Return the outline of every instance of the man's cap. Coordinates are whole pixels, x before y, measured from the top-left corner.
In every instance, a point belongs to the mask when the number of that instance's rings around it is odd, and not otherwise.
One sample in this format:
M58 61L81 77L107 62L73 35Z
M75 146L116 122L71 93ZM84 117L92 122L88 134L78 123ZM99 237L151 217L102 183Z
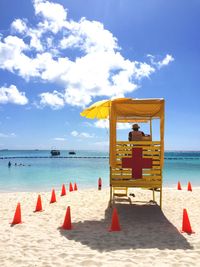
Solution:
M132 127L134 129L139 129L140 128L138 124L133 124Z

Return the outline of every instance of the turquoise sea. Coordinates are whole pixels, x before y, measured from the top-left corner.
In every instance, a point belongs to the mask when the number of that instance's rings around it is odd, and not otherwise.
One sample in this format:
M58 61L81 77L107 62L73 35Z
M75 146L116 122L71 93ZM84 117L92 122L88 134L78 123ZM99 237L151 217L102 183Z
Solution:
M76 155L69 155L69 151L61 151L61 157L51 157L49 150L9 150L3 151L0 151L0 192L27 191L49 191L53 188L60 188L63 183L76 182L80 188L92 188L97 187L97 181L99 177L102 177L103 183L103 187L107 187L109 184L109 161L107 152L91 151L76 151ZM175 151L173 152L165 152L165 161L163 177L164 186L176 186L178 180L181 181L182 186L187 185L189 180L193 186L200 186L200 152L191 152ZM8 162L10 161L12 165L8 169Z

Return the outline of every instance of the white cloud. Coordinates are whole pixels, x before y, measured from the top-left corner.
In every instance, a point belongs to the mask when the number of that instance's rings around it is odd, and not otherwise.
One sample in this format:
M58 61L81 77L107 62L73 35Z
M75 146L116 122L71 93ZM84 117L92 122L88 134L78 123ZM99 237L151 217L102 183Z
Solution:
M43 19L43 23L40 23L39 25L47 30L51 30L52 32L56 33L66 24L67 14L66 10L64 9L62 5L55 3L53 3L48 1L40 0L35 0L34 3L35 13L36 15L40 15Z
M173 59L172 55L168 55L168 53L166 56L162 61L158 62L160 68L164 66L167 66L169 63L174 61L174 57Z
M23 33L27 31L27 26L25 22L26 21L24 21L20 19L16 19L12 22L11 27L14 31L20 32L18 33Z
M132 129L131 128L131 124L129 123L117 123L117 129L122 130Z
M93 133L92 135L88 133L84 132L80 132L80 133L75 130L71 132L71 134L73 137L84 138L93 138L94 137Z
M117 52L116 54L114 51L110 52L98 52L100 51L88 54L80 58L77 58L75 63L71 64L71 65L67 72L60 77L62 81L68 85L65 92L65 101L72 105L79 106L83 106L87 105L91 102L93 98L97 96L116 97L123 97L126 93L131 92L137 88L136 82L132 82L133 76L139 78L150 75L150 71L153 71L153 67L147 74L147 71L142 71L141 66L137 67L138 64L125 59Z
M109 127L109 120L99 120L95 122L94 125L95 127L100 128L104 128L108 129Z
M57 22L61 21L65 21L67 16L66 12L62 5L55 3L50 2L43 0L36 0L34 1L35 15L40 14L45 18L51 21L55 21Z
M91 53L99 51L112 51L119 48L117 42L117 38L113 36L113 34L109 31L104 28L103 24L97 21L90 21L84 18L82 18L78 23L73 21L68 24L67 25L68 30L70 30L71 34L66 36L62 39L60 43L62 48L66 48L71 46L80 47L80 49L87 53Z
M5 69L6 69L13 72L16 70L20 69L20 67L24 62L26 57L22 52L22 51L27 49L28 47L22 39L16 36L9 36L4 39L4 43L0 41L0 68ZM19 62L23 61L22 64Z
M73 106L80 106L84 107L89 104L92 100L91 96L87 94L87 92L86 90L82 90L80 87L74 88L69 87L69 88L66 89L65 95L65 99L66 103L67 103Z
M10 85L10 87L0 87L0 103L3 104L11 103L20 105L24 105L28 103L28 101L27 97L26 97L24 92L20 92L15 85Z
M155 56L149 54L149 55L146 56L149 57L152 65L156 66L159 70L160 69L165 66L169 65L169 63L174 61L174 59L172 55L167 54L162 60L158 61L155 60Z
M95 122L94 125L94 126L98 128L102 128L102 129L104 128L109 129L109 120L99 120ZM122 130L130 129L131 128L131 124L129 123L117 123L117 129Z
M93 123L87 122L86 121L82 123L83 125L89 127L93 127Z
M26 79L32 76L33 77L40 77L39 68L41 64L42 66L42 62L39 62L38 57L38 56L34 59L29 58L25 53L29 48L27 44L20 38L16 36L9 36L4 39L4 43L0 41L0 68L8 70L12 72L15 72L20 76ZM43 62L46 62L45 61L43 58Z
M5 133L0 133L0 138L11 138L16 137L16 134L15 133L3 134Z
M62 87L62 92L53 91L45 92L39 95L41 99L40 103L44 106L49 106L54 109L62 108L66 104L74 106L84 107L92 102L95 97L104 96L108 98L119 97L124 97L127 93L131 93L139 87L138 84L141 79L150 77L150 75L158 69L167 65L174 60L171 55L167 55L162 61L155 62L153 56L151 56L151 65L144 62L132 61L122 56L117 38L109 31L105 29L103 24L97 21L90 21L83 17L78 21L68 20L67 15L67 11L62 5L44 0L34 0L35 16L39 22L33 27L28 27L28 21L19 19L15 19L10 26L20 35L20 37L11 35L0 39L0 68L13 72L27 80L33 78L37 81L43 81L58 84ZM72 59L67 55L71 54L78 55Z
M63 49L74 47L79 47L79 42L80 44L81 40L79 36L71 35L67 37L66 37L61 40L60 41L60 48Z
M44 51L44 48L42 44L42 41L40 40L42 35L43 31L42 29L31 29L31 28L27 31L27 35L31 37L30 44L30 48L34 48L35 50L40 52Z
M54 140L57 141L66 141L66 138L59 137L55 137Z
M72 131L71 134L72 136L77 137L79 135L77 131Z
M50 92L43 93L39 95L41 99L40 101L40 105L43 106L49 106L54 109L59 109L63 107L64 105L64 101L62 97L62 94L56 91L53 91L53 93L48 93Z
M149 77L154 71L155 73L155 69L151 66L146 63L138 63L138 68L136 70L136 77L139 79L146 77Z
M81 132L79 135L79 137L89 138L93 138L94 136L95 135L91 134L85 132Z

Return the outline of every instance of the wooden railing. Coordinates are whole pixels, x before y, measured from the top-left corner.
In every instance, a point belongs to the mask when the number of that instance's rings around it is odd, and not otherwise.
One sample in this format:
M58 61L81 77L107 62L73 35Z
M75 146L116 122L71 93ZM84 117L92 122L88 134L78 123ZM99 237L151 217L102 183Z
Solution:
M110 185L113 186L143 187L147 187L159 188L162 184L162 169L160 163L161 156L160 145L160 141L130 141L132 142L124 141L118 141L116 144L116 167L110 169ZM132 158L132 148L142 148L143 152L143 158L152 158L152 162L153 166L149 169L143 169L142 174L142 179L136 179L132 178L132 169L126 168L122 168L122 158Z

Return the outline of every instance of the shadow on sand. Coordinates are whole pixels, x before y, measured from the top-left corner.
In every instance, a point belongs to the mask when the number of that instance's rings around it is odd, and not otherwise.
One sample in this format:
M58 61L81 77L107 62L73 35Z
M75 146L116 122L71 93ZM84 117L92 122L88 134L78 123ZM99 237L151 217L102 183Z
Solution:
M70 231L59 229L60 233L68 239L70 240L74 240L88 246L92 249L100 251L113 251L123 249L151 249L156 248L161 250L168 249L172 250L181 249L193 249L184 236L173 226L160 209L160 206L150 204L138 205L116 204L115 206L117 209L122 230L119 232L108 232L111 223L112 209L108 207L105 211L105 218L100 221L95 221L95 220L73 223L73 229Z

